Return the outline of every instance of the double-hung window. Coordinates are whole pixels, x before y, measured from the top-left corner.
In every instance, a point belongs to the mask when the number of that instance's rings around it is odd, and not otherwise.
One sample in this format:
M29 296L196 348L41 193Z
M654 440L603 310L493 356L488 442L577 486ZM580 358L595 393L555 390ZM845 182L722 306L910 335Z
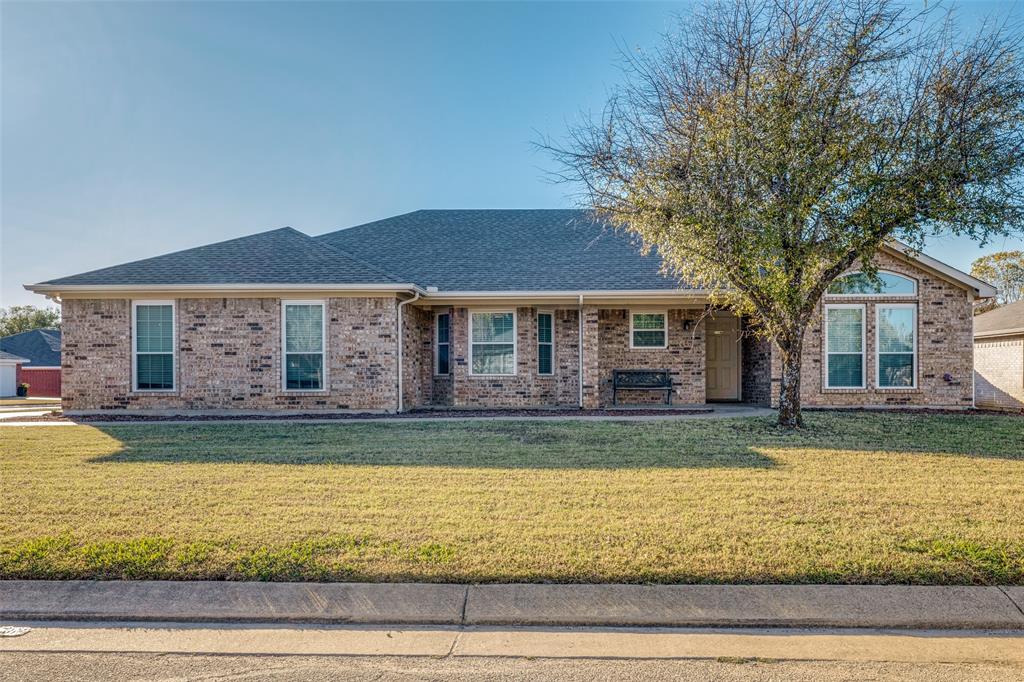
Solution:
M539 312L537 316L538 369L538 374L543 375L550 375L554 374L553 367L554 335L553 320L553 313L549 312Z
M133 302L133 355L134 391L173 391L175 387L175 311L173 301Z
M323 301L282 301L283 352L284 357L283 370L283 381L285 390L308 391L319 391L325 389L325 364L324 360L325 336L325 307Z
M472 312L470 316L470 367L472 375L515 375L516 355L516 326L515 313L511 311Z
M450 372L450 313L438 313L435 318L435 374L440 375L448 375Z
M630 349L663 349L667 347L667 329L666 314L662 312L651 313L647 312L641 313L631 313L630 328Z
M864 343L865 307L860 304L833 304L825 306L825 333L826 353L825 388L864 388L865 364Z
M914 388L916 384L916 304L877 304L876 309L877 320L876 331L876 347L877 387L882 388Z

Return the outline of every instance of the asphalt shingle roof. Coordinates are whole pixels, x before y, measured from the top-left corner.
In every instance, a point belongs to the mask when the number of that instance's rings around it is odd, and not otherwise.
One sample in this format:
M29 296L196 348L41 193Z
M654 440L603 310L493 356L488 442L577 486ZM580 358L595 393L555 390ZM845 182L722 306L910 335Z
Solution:
M42 367L61 367L61 331L57 329L36 329L0 338L0 351L15 355L29 360L33 366Z
M655 253L644 257L630 237L592 219L588 212L579 210L422 210L318 236L316 240L340 248L420 286L434 286L447 291L556 290L667 290L683 288L676 280L659 274L660 259Z
M4 351L0 351L0 360L4 360L21 362L27 359Z
M991 334L1003 331L1017 330L1024 329L1024 301L1005 305L988 312L979 315L974 318L974 334Z
M290 227L278 229L44 282L57 285L168 284L301 284L313 283L347 284L396 283L395 279L373 266L316 240Z
M659 272L660 259L656 254L642 255L632 238L592 219L588 212L577 210L423 210L313 237L288 227L43 282L47 285L168 285L265 284L413 284L448 291L515 291L673 290L686 287Z

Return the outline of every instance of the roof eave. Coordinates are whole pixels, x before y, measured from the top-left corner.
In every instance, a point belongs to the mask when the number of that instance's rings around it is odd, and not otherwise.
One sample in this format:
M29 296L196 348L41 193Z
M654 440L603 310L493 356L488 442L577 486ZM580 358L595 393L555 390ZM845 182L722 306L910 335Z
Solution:
M23 286L27 291L51 296L59 296L64 294L115 293L158 293L181 292L195 293L214 292L309 291L378 292L387 293L415 292L426 293L416 285L409 283L260 283L182 284L62 284L41 283Z
M916 251L909 246L896 240L890 240L886 243L887 247L911 259L916 261L947 278L971 290L977 298L991 298L997 296L997 288L960 270L946 264L921 252Z
M1007 336L1024 335L1024 327L1018 327L1016 328L1012 328L992 330L982 331L974 331L974 339L985 338Z

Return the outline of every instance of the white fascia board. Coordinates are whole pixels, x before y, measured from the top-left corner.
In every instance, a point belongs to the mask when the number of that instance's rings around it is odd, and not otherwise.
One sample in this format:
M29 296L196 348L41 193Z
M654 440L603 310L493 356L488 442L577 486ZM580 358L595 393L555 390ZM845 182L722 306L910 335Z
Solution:
M889 240L885 243L887 247L940 273L949 279L960 283L972 289L979 298L988 298L995 297L997 293L997 288L962 271L946 264L921 252L917 252L907 245L895 240Z
M576 298L580 296L589 297L633 299L638 298L657 298L683 296L688 297L702 297L710 295L711 291L700 289L674 289L672 290L538 290L459 291L445 290L429 293L426 297L441 298L489 299L500 298L514 299L529 298Z
M329 283L271 284L223 283L225 284L151 284L79 285L42 284L24 285L25 290L40 294L137 292L144 293L174 292L235 291L243 292L252 291L302 291L411 292L422 291L416 285L404 283L386 284L333 284Z

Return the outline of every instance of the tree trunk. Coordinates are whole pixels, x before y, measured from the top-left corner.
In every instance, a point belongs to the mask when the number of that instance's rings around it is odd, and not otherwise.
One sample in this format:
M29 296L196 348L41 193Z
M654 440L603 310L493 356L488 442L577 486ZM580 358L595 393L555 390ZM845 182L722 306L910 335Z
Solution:
M782 361L782 371L779 404L778 425L790 429L799 428L803 426L800 397L800 389L802 350L802 333L797 338L782 342L779 349Z

